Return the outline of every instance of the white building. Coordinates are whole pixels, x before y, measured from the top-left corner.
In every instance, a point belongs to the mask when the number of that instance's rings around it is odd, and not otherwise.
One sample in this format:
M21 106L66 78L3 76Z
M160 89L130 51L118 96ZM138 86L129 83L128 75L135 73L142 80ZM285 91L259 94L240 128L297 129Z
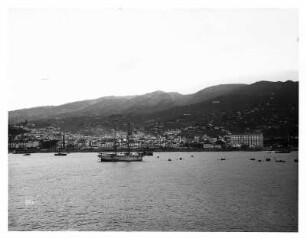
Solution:
M230 140L230 144L233 145L246 145L252 147L257 147L262 148L263 146L263 134L261 133L257 134L244 134L228 135L228 137Z

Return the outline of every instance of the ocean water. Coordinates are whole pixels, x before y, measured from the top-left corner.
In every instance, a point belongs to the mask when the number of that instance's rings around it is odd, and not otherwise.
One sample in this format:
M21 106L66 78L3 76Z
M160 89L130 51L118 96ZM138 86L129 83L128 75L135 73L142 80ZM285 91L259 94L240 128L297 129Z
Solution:
M297 152L286 154L276 154L264 152L184 152L180 153L172 152L161 152L149 157L144 157L144 162L120 163L104 163L98 162L97 153L77 153L69 154L65 157L58 157L50 153L33 154L28 156L9 154L9 230L16 231L53 230L102 231L259 231L270 231L277 232L298 230L298 163L293 161L298 158ZM274 157L285 160L285 163L276 163ZM270 162L265 161L265 157L272 157ZM257 161L250 161L251 157L255 157ZM226 161L221 161L220 157L225 157Z

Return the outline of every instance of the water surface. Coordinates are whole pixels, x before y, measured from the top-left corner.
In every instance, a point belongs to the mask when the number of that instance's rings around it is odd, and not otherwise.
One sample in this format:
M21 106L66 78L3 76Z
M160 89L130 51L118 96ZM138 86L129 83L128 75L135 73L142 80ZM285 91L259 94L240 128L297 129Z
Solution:
M112 231L298 231L298 163L294 162L298 155L295 151L288 154L275 154L264 152L196 152L192 153L162 152L150 157L144 157L144 162L122 163L99 163L97 153L77 153L69 154L65 157L57 157L50 153L33 154L28 156L9 154L9 230L53 230ZM275 162L274 157L286 160L285 164ZM265 161L266 156L273 159L269 162ZM221 161L220 157L225 157L226 161ZM253 156L257 161L249 160Z

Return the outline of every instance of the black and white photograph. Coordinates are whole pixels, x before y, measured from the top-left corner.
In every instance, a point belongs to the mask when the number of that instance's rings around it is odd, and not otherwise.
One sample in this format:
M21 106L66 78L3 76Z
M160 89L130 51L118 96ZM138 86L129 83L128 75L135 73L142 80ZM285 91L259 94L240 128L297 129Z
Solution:
M299 70L299 10L292 8L144 8L118 6L101 8L53 7L38 8L26 7L9 8L7 14L7 125L6 154L7 166L7 232L41 231L150 232L274 232L299 233L299 225L299 143Z

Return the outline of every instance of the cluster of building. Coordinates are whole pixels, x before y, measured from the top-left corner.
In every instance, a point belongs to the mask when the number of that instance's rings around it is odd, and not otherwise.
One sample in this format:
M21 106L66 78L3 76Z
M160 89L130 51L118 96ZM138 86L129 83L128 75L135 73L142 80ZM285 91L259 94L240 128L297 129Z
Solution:
M207 135L201 135L185 136L181 129L173 130L168 130L159 135L146 134L142 131L134 130L132 137L131 135L127 141L126 133L120 131L116 132L116 137L114 134L106 135L102 137L92 136L85 136L80 134L62 133L59 128L51 126L43 128L35 128L35 125L30 124L25 126L17 126L27 132L15 135L9 135L9 150L35 149L43 151L54 150L60 148L64 148L68 150L104 150L113 149L115 142L118 149L126 149L128 146L133 149L161 149L165 148L172 149L195 148L207 150L238 149L263 149L263 133L251 134L238 134L234 135L230 134L223 136L211 137Z

